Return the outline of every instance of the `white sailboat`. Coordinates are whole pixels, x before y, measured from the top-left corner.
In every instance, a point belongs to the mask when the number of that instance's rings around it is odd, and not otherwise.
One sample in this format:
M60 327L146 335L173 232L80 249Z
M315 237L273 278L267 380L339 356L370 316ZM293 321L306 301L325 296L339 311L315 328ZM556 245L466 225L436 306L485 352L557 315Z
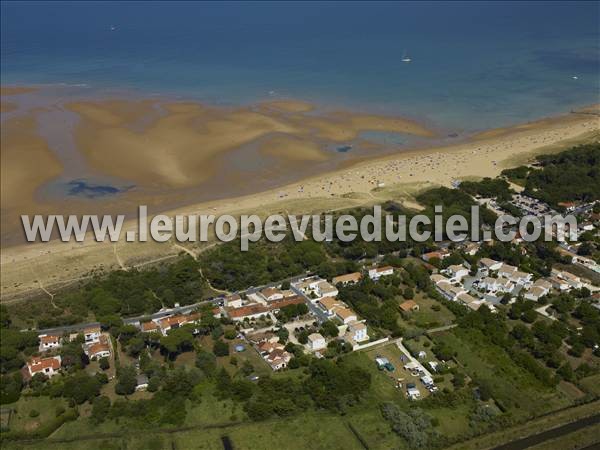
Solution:
M403 55L401 61L405 63L409 63L413 60L411 58L407 56L406 51L402 53L404 54Z

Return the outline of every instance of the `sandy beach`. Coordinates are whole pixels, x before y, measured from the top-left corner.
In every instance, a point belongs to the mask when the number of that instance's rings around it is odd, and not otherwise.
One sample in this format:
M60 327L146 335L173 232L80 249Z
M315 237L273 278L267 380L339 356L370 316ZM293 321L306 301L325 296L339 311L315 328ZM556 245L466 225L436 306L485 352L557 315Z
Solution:
M187 200L185 205L170 209L164 201L181 194L181 189L209 178L236 148L255 141L258 154L276 161L268 170L287 170L303 164L309 168L333 157L322 148L323 141L337 141L366 129L409 132L423 136L433 136L433 131L405 119L341 112L312 117L312 107L304 102L276 102L251 108L218 108L191 103L162 103L158 109L154 101L124 102L71 102L68 107L82 118L75 131L77 141L93 169L155 187L159 199L152 203L152 196L142 191L125 197L130 206L146 201L169 214L233 214L306 213L336 210L362 205L371 205L392 199L417 208L413 196L419 190L440 185L449 186L453 180L497 175L502 169L520 164L543 152L556 151L582 141L597 140L600 135L600 119L595 108L583 114L569 114L478 134L467 142L404 151L377 157L364 156L339 161L336 169L304 176L298 181L284 183L260 192L200 202ZM52 291L67 283L85 276L93 269L129 268L167 259L182 251L172 243L98 243L88 238L84 243L53 242L11 246L2 248L2 301L10 301L47 290ZM60 166L41 140L30 137L22 142L4 144L5 135L12 140L13 130L23 139L32 134L30 118L15 118L3 125L2 174L3 182L2 215L16 215L21 206L15 184L26 186L23 197L31 196L31 188L60 172ZM32 171L19 182L10 173L28 173L30 157L42 162L40 171ZM102 210L121 207L123 200L115 199L113 204L105 203ZM231 179L221 179L220 183L245 182L232 172ZM13 149L22 148L26 143L32 149L29 157ZM183 244L193 253L208 245ZM137 223L129 220L124 229L136 229ZM71 212L75 202L57 213ZM171 193L162 197L158 194L162 188ZM199 144L201 149L190 153Z

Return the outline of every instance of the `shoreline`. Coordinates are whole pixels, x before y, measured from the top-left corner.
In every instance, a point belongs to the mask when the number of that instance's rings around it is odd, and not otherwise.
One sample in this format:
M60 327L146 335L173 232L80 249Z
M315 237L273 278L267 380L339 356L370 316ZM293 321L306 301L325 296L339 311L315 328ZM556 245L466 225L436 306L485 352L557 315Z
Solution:
M166 215L185 214L238 214L251 213L261 215L278 212L288 214L330 211L374 204L393 198L408 207L419 207L412 199L415 193L426 188L442 185L449 186L453 180L497 175L503 169L526 161L535 155L573 145L582 140L598 140L600 133L600 117L593 114L568 114L559 117L547 118L514 127L500 129L480 138L447 146L413 150L354 162L337 170L312 176L283 186L256 193L231 198L195 203L163 211ZM174 256L182 251L170 241L163 244L153 242L139 243L124 243L125 231L137 228L137 221L131 218L123 225L122 240L118 243L99 243L87 240L83 243L65 243L55 240L48 243L36 243L2 247L1 269L3 274L1 301L38 291L43 292L50 286L57 286L69 280L76 280L93 269L107 270L125 268ZM203 243L193 245L183 243L195 253L213 244Z

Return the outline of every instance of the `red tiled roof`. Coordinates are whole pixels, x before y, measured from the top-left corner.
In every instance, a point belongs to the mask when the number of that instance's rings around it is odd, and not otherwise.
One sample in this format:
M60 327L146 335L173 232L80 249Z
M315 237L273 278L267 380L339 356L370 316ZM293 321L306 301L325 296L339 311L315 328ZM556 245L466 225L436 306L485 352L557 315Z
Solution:
M58 370L61 364L58 358L54 357L47 358L33 357L27 364L32 374L43 371L47 368L51 368L54 370Z

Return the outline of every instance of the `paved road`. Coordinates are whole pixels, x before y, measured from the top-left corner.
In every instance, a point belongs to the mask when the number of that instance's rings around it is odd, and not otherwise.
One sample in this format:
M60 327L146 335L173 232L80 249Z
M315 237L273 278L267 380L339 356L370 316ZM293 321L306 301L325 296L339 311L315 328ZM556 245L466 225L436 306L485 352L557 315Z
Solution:
M492 450L524 450L551 439L554 439L569 434L592 425L600 424L600 414L598 414L593 416L584 418L571 423L566 424L531 436L513 441L496 447ZM594 445L589 448L597 448L599 447Z

